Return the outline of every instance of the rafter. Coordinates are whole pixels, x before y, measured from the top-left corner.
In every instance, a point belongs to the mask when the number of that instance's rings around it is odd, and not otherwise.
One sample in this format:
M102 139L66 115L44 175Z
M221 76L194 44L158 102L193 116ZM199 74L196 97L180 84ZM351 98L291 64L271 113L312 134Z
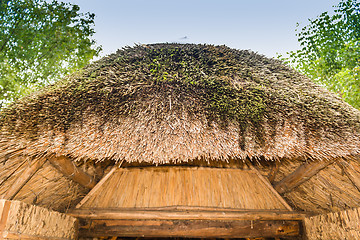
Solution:
M274 184L274 188L278 193L282 194L291 191L291 190L307 181L319 172L326 167L339 160L343 158L333 158L335 159L324 161L326 160L320 161L309 161L305 163L300 166L293 172L278 182Z
M47 158L50 163L60 172L66 177L69 178L74 181L87 188L92 189L96 184L95 180L90 176L76 166L69 158L65 156L61 156L57 157L53 156L54 157L49 157Z

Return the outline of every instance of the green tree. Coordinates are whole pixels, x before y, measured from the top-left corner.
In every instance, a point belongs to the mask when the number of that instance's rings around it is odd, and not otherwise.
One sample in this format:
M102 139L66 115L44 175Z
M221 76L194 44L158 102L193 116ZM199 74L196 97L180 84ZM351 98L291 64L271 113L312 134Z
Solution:
M2 104L6 103L39 87L50 83L86 65L93 57L98 55L101 49L91 38L94 33L94 14L88 13L79 13L79 6L67 3L59 2L55 0L51 2L44 0L0 0L0 109Z
M334 12L330 14L326 11L315 19L309 20L309 24L301 29L297 35L300 43L301 49L297 51L290 52L289 58L285 59L293 66L304 74L342 96L343 99L355 107L360 109L360 4L358 0L342 0L338 5L334 6Z

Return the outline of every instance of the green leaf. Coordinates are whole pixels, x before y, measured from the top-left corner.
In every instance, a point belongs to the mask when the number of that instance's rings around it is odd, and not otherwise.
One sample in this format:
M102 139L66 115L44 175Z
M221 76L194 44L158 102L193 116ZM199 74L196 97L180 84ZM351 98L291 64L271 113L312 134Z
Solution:
M94 31L93 27L94 23L94 14L90 13L81 13L79 6L72 4L55 1L37 0L0 0L0 106L26 94L65 76L86 65L93 57L98 55L101 49L92 38Z
M333 13L324 12L315 19L309 19L309 24L301 28L297 35L301 48L300 50L290 52L288 58L281 57L286 62L315 81L322 84L339 95L346 101L360 110L360 76L359 72L360 60L360 4L358 0L341 0L335 8Z

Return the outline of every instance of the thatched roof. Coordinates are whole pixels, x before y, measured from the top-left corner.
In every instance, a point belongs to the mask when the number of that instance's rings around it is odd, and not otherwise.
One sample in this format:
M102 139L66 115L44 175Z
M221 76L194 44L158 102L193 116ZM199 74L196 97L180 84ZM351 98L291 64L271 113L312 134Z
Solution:
M201 205L250 209L251 205L242 206L233 204L240 199L248 199L251 204L258 203L261 209L280 209L277 205L279 193L293 209L318 213L360 207L360 112L347 104L335 95L314 84L310 80L276 60L270 59L250 51L240 51L221 46L185 44L155 44L126 48L96 62L84 69L35 94L20 100L0 112L0 196L42 206L64 212L70 211L80 202L103 204L109 199L123 208L144 203L144 199L154 197L154 191L162 191L154 198L164 200L173 198L174 203L184 205L183 201L178 202L179 195L192 200L201 199ZM260 181L244 170L248 167L263 176L270 192L265 192ZM224 200L229 195L229 205L212 202L216 194ZM175 187L175 192L162 190L172 183ZM198 177L200 167L204 167L204 175ZM73 175L81 172L85 173L76 179ZM89 184L96 185L89 193ZM123 167L115 171L114 165ZM193 188L193 195L189 192L187 188ZM106 180L109 173L115 174Z
M116 161L162 163L178 163L196 159L217 160L240 159L260 159L273 160L285 158L292 159L324 159L357 155L360 151L360 113L333 94L314 84L310 80L276 60L270 59L250 51L240 51L221 46L186 44L154 44L125 48L97 62L38 93L20 100L1 112L0 158L18 152L29 156L54 154L70 156L74 159L91 159L98 161L108 159Z

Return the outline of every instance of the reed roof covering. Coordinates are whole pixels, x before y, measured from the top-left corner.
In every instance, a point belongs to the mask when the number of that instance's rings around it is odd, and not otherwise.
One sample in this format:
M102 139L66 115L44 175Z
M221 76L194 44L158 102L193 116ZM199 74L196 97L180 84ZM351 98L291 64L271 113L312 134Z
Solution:
M92 159L98 161L107 160L158 164L169 163L182 163L196 159L205 159L209 161L236 159L263 159L267 160L308 158L313 159L325 159L360 154L360 113L333 94L312 83L309 79L277 61L250 51L241 51L222 46L186 44L152 44L125 48L94 63L80 71L37 93L22 99L1 112L0 121L0 159L19 153L30 156L55 154L69 156L75 159Z

